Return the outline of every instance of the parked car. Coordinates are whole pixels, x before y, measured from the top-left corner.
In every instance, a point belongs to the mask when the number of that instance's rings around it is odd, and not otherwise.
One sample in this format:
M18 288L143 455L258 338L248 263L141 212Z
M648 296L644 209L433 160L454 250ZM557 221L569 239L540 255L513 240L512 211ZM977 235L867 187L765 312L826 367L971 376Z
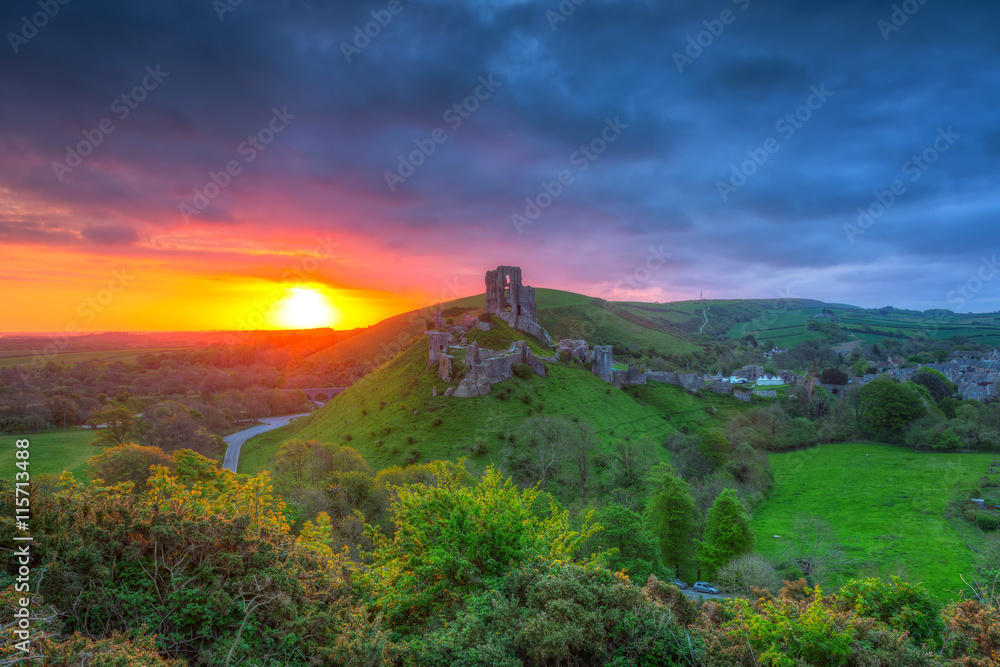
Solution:
M678 588L681 589L686 589L690 586L685 582L677 578L673 578L669 581Z
M695 592L711 594L718 594L719 592L717 588L706 582L702 582L698 581L693 585L693 589Z

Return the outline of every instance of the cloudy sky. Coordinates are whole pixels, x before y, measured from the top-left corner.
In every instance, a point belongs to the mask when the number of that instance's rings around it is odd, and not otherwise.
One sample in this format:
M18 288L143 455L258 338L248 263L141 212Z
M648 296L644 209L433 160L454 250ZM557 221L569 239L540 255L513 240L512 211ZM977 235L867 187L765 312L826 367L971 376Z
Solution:
M862 305L990 311L1000 308L1000 280L992 263L1000 245L1000 114L1000 9L993 1L889 1L393 0L352 1L175 0L157 3L67 0L8 0L0 13L0 292L0 330L58 330L71 323L88 330L234 328L296 286L324 293L340 309L340 326L363 325L411 307L481 291L483 271L501 264L520 264L527 283L618 299L762 298L805 297Z

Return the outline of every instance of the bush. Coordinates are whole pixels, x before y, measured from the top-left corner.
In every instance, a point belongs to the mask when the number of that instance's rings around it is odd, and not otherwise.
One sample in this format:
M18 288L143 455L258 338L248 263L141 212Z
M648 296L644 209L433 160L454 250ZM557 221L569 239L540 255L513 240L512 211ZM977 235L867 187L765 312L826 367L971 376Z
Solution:
M512 371L516 377L523 379L528 379L535 373L528 364L521 363L513 365Z
M993 515L983 512L976 514L975 519L976 524L981 530L988 531L997 530L1000 526L1000 519Z
M489 313L483 313L478 316L478 320L487 324L492 324L493 320L492 319L492 315Z
M753 588L764 589L776 594L782 586L782 580L778 573L769 560L759 554L745 554L732 560L720 569L716 575L715 580L720 589L726 592L745 595L751 593Z
M908 632L917 643L927 642L939 647L944 624L940 616L941 604L926 589L901 581L896 576L888 583L877 579L855 580L848 582L835 597L843 608L862 616L876 619L897 630Z

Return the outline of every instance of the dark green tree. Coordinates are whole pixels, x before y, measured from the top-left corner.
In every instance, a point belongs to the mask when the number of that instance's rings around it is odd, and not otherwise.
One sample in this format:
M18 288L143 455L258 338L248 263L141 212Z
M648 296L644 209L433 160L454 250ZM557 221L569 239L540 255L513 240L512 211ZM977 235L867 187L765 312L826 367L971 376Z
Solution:
M940 403L944 399L952 396L955 391L955 387L943 373L931 368L921 368L912 376L911 381L927 388L936 402Z
M704 536L700 544L700 557L705 576L710 578L720 568L737 556L752 552L756 540L751 527L748 513L734 490L726 489L718 496L707 514Z
M589 542L586 549L595 553L610 552L613 548L616 552L605 557L604 565L611 571L625 570L629 577L638 584L646 583L650 574L660 575L662 565L658 541L655 535L644 526L642 515L618 504L609 504L600 510L596 516L597 524L604 526L604 530L596 534Z
M918 392L911 387L887 378L879 378L865 385L860 391L861 412L860 421L863 430L869 437L888 442L900 442L907 427L915 420L924 414L925 408Z
M645 515L646 525L658 541L660 559L665 565L672 568L676 576L680 576L681 569L690 566L695 556L693 539L697 525L697 517L695 511L695 504L686 482L669 471L662 475L653 491L647 506Z

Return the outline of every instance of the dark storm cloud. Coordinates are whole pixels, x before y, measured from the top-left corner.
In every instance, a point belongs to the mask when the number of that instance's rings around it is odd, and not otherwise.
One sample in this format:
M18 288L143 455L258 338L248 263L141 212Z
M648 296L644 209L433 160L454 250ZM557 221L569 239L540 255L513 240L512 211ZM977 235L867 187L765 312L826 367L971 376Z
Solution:
M535 269L531 282L571 288L568 276L603 284L642 261L649 245L665 244L676 251L675 270L660 272L650 288L705 285L733 296L768 296L797 280L818 291L803 296L870 303L928 303L926 285L902 278L933 257L943 274L960 276L985 248L1000 246L995 226L1000 76L995 67L1000 10L993 3L929 0L895 27L893 2L623 2L588 0L557 21L557 0L401 1L402 8L361 49L353 46L357 30L386 15L387 1L242 3L220 17L211 1L185 0L170 3L70 2L14 54L7 38L0 66L0 185L78 212L64 227L95 243L137 243L141 224L166 231L184 224L176 209L239 153L242 142L265 127L275 107L297 116L190 224L224 224L238 235L248 206L273 197L303 210L294 223L308 228L350 224L315 212L343 210L363 221L376 244L410 244L415 255L461 238L467 252L487 245L505 250L511 262L554 248ZM107 117L115 129L59 182L52 167ZM564 170L573 180L520 235L511 221ZM439 127L448 138L391 192L385 179ZM854 241L845 231L897 179L907 190ZM961 138L913 181L905 166L950 126ZM572 157L598 139L607 119L618 119L628 128L581 170ZM724 202L718 187L761 151L770 139L779 146ZM18 0L0 8L0 31L16 33L38 3ZM500 84L453 128L447 113L474 97L482 76ZM840 285L864 265L867 291L879 296L853 298ZM130 96L156 66L169 74L138 103ZM66 244L66 234L25 227L20 236ZM131 220L129 227L86 227L94 218ZM812 95L818 87L832 93L818 108ZM2 220L14 239L18 221ZM680 72L676 53L690 58ZM985 293L976 303L995 305Z

